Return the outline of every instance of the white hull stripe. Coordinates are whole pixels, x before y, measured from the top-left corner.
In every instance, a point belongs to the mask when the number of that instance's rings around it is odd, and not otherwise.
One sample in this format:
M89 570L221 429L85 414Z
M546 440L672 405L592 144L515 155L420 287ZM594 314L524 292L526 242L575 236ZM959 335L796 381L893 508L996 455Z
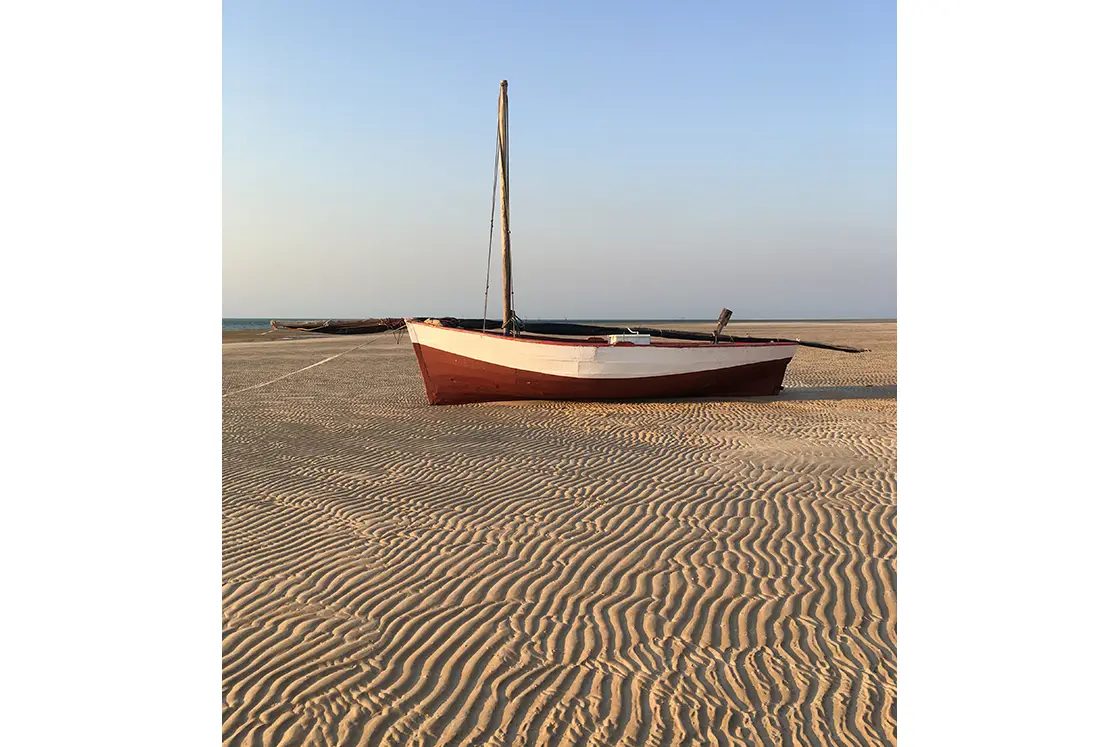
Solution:
M675 347L636 345L619 346L551 344L526 338L503 337L407 321L410 338L413 343L494 365L551 375L594 379L639 378L709 371L769 361L793 358L797 346L792 344L756 345L694 345Z

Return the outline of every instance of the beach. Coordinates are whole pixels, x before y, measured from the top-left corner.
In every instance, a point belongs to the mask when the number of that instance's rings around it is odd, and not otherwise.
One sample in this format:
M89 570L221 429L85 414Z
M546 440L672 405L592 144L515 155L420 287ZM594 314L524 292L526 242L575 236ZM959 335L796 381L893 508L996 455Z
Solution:
M896 743L896 323L750 323L732 322L727 333L800 338L870 348L860 355L799 348L778 397L609 403L523 402L429 407L407 333L328 337L307 333L249 330L222 333L223 737L225 744L875 745ZM709 331L713 324L672 326Z

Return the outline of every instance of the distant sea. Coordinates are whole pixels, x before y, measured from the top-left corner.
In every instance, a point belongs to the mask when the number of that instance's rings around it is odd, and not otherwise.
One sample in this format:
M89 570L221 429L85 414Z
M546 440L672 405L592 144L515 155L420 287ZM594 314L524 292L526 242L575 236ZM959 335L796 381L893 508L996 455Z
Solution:
M701 323L708 322L715 323L715 319L689 319L685 318L667 319L641 319L628 318L624 319L534 319L530 321L547 321L581 323L617 323L626 322L644 325L652 325L678 323ZM300 318L296 317L275 317L271 318L222 318L222 331L241 330L269 329L271 319L283 320L312 319L313 317ZM867 322L895 322L897 319L842 318L820 319L739 319L733 318L731 322L804 322L808 323L821 322L846 322L850 323Z
M270 323L271 319L263 318L222 318L222 330L242 330L265 329L270 328Z

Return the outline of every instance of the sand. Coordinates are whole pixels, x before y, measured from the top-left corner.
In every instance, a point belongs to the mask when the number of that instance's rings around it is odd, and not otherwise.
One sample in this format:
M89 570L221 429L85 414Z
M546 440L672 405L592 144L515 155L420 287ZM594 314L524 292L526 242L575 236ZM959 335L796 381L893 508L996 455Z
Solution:
M778 398L638 403L531 402L428 407L410 344L391 335L274 340L267 335L223 344L223 734L226 744L554 744L875 745L895 743L896 661L896 482L895 323L875 324L732 324L729 332L792 336L873 348L859 356L800 348ZM284 376L347 350L327 363Z

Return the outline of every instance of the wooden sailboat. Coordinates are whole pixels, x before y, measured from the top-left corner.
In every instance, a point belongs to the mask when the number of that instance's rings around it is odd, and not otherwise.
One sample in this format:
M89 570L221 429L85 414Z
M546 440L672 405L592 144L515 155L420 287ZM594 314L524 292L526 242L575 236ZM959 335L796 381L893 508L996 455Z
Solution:
M695 397L700 396L766 396L780 392L786 369L800 342L792 340L761 340L721 337L720 333L731 313L725 310L713 335L705 341L683 339L703 336L683 333L654 335L638 330L581 339L547 334L549 324L522 324L512 307L509 217L507 80L500 83L498 123L498 150L503 290L503 316L500 328L473 329L444 320L405 319L430 404L450 404L521 399L598 400Z
M369 318L365 319L351 319L295 321L286 321L272 320L269 325L273 329L283 329L341 335L354 334L372 334L399 329L404 326L404 318Z

